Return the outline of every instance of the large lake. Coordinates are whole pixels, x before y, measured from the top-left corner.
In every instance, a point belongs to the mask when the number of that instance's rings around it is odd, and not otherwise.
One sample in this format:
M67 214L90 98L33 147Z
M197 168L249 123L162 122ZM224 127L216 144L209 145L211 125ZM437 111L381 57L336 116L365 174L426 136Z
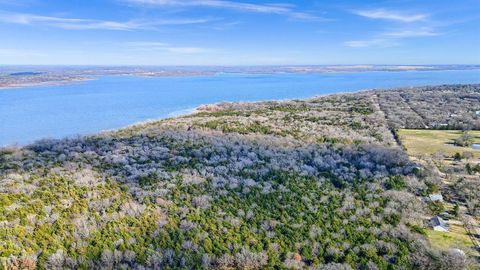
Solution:
M465 71L379 72L347 73L251 75L245 74L228 74L204 77L179 77L155 78L120 76L101 77L96 80L59 86L34 87L0 90L0 145L23 144L42 138L59 138L79 134L88 134L110 129L118 128L142 121L168 117L187 112L200 105L225 101L252 101L276 99L302 98L338 92L349 92L367 89L460 83L480 83L480 70L467 70Z

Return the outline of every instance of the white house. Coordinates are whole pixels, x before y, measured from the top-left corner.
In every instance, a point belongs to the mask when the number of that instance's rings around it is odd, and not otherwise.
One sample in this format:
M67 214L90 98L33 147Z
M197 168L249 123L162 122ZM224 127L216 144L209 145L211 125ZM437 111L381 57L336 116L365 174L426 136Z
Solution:
M437 216L436 216L429 220L428 225L435 231L448 232L449 228L448 224L441 218Z

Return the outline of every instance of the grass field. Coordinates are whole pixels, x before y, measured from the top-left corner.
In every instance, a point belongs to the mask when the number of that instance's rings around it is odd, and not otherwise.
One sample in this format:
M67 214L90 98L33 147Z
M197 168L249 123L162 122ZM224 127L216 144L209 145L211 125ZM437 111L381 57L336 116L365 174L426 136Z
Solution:
M462 135L462 131L456 130L420 130L402 129L398 131L400 139L407 150L408 154L413 157L417 157L423 155L431 155L436 153L440 153L446 156L450 157L457 153L472 152L475 159L480 159L480 150L469 147L458 147L453 144L454 140ZM480 254L474 247L473 243L467 233L463 226L457 225L450 225L450 232L441 232L430 230L427 231L427 236L433 247L445 250L452 248L459 248L470 255L478 258ZM480 131L471 131L469 132L474 138L474 143L480 143ZM445 202L446 209L450 209L454 206ZM446 163L451 161L444 160Z
M445 250L452 248L458 248L462 250L468 254L476 257L480 256L479 252L475 250L472 242L467 234L465 230L462 226L454 225L450 225L450 232L442 232L430 230L427 231L427 237L432 245L433 247Z
M456 130L423 130L401 129L398 133L403 144L407 149L408 154L411 156L417 156L427 154L441 153L452 157L455 153L472 152L475 158L480 158L480 150L469 147L458 147L453 144L454 140L462 135L462 131ZM470 135L474 136L474 143L480 143L480 131L469 131Z

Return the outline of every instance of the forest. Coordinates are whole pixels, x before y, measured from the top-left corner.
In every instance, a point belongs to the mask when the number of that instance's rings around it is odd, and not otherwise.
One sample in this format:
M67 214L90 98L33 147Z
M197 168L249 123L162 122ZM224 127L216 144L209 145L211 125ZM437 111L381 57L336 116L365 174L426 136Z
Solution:
M42 140L24 147L0 148L0 269L266 269L479 269L476 260L454 250L441 250L432 246L426 238L425 216L432 213L429 204L419 199L443 187L438 173L430 164L410 159L400 141L397 128L458 129L480 129L480 85L450 85L444 86L368 91L349 94L338 94L301 100L217 104L202 106L194 114L135 125L119 130L88 136L80 136L56 140ZM478 192L465 195L471 184L459 183L458 196L478 196Z

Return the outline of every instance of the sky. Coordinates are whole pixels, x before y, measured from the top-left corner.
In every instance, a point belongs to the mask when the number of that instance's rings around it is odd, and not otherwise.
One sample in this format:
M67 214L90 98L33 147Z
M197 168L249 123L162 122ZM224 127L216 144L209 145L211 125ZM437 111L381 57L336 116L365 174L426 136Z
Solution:
M382 64L386 65L470 64L480 64L480 0L434 0L336 1L318 0L304 1L276 0L272 1L228 0L83 0L79 1L51 0L0 0L0 64L7 65L331 65Z

